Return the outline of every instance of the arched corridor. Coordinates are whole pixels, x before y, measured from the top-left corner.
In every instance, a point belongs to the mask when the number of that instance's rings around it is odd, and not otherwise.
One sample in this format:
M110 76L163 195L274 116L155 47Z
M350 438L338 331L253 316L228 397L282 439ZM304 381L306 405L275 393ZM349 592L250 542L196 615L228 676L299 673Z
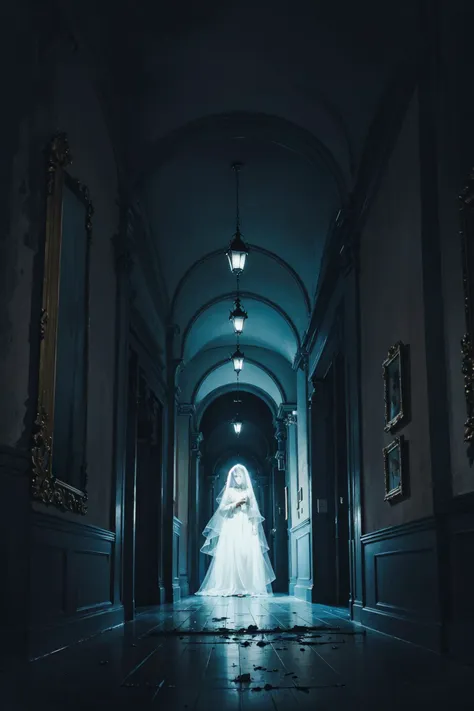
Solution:
M405 0L389 8L374 0L295 0L181 3L74 0L19 1L0 12L3 90L0 233L0 473L3 497L0 520L1 692L7 695L12 711L30 708L23 677L37 702L60 707L68 688L78 708L106 703L121 708L214 708L398 708L414 701L444 708L456 689L461 710L473 660L472 563L474 552L474 290L474 155L471 29L474 11L468 0ZM217 514L230 469L240 463L248 473L231 515L246 514L240 550L247 560L268 560L275 574L271 597L196 597L214 558L202 551L208 521ZM64 679L56 688L55 668Z

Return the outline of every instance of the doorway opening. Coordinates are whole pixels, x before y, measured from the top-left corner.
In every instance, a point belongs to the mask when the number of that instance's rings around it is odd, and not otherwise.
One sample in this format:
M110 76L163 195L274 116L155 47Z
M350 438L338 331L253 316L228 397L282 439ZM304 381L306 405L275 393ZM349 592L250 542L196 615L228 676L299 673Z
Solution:
M163 407L150 385L144 370L140 367L138 354L131 348L129 358L126 445L126 462L124 496L123 583L123 600L126 620L134 619L137 609L159 604L161 600L160 582L161 572L161 495Z
M311 400L311 430L310 453L312 479L313 601L349 611L351 595L351 585L349 481L347 459L346 406L344 360L341 353L335 353L332 358L323 376L313 378L314 391Z
M275 414L264 400L250 392L240 392L241 401L239 412L243 422L241 434L237 437L231 423L234 414L236 393L231 391L215 399L205 410L200 423L202 457L199 464L198 483L199 498L196 531L189 531L189 546L198 552L204 542L202 531L216 510L218 496L225 486L228 472L235 464L240 463L248 470L260 512L264 518L262 525L269 548L268 555L276 576L272 584L273 591L277 593L288 593L289 586L288 541L285 500L285 471L279 471L275 457L277 446L275 435ZM195 591L202 583L210 562L209 556L199 552L198 568L199 574Z

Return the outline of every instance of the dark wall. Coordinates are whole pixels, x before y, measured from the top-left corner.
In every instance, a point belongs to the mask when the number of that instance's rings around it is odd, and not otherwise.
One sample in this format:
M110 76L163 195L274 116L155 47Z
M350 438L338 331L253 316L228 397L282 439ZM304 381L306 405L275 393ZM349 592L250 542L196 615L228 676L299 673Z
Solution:
M361 237L360 259L361 362L363 475L363 492L364 498L363 533L417 519L432 514L431 477L427 400L426 357L424 334L424 311L422 279L421 224L418 96L414 95ZM399 340L409 345L412 377L412 419L402 431L409 443L410 483L410 496L394 506L384 501L384 485L382 448L392 440L392 435L384 433L384 396L382 376L382 363L387 356L389 348Z
M24 614L16 618L17 638L21 640L22 654L43 653L120 619L120 607L112 594L112 562L116 535L111 530L113 475L113 424L115 360L115 314L116 280L111 239L118 227L117 168L107 125L87 58L56 15L48 15L49 6L43 4L41 18L30 14L31 9L21 2L17 4L21 20L15 28L14 13L2 27L9 36L2 45L2 50L11 45L12 55L2 63L2 80L8 105L13 122L1 132L2 154L2 210L1 267L6 269L0 293L0 463L5 512L1 517L1 558L8 570L4 609L12 610L19 604ZM39 504L31 504L29 454L36 404L38 373L39 320L41 304L41 259L45 226L46 150L53 134L61 129L68 137L73 160L68 172L88 187L94 208L91 254L90 295L90 331L87 448L88 473L88 514L82 517Z
M474 93L471 80L473 67L470 28L474 19L472 5L461 0L438 4L428 12L424 26L427 52L417 70L418 85L362 234L360 258L363 462L364 501L362 546L365 595L361 621L391 634L460 656L472 656L471 562L474 551L473 527L474 521L474 480L466 444L463 440L466 412L461 364L460 341L465 331L458 196L474 163ZM392 506L383 501L383 473L381 449L390 438L383 433L383 398L381 366L388 347L399 339L410 345L412 419L403 429L409 445L409 496Z

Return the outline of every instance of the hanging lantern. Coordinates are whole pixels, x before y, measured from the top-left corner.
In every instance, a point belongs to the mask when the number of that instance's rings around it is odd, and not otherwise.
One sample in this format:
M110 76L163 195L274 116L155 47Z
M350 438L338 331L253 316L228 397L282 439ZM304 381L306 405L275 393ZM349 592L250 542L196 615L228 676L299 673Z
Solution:
M240 350L239 346L238 344L236 350L231 357L231 359L233 362L234 371L239 374L243 368L244 360L245 356Z
M248 256L248 250L241 236L240 232L237 232L234 237L226 253L228 259L231 272L238 277L244 270L247 256Z
M239 194L239 172L241 167L241 163L235 163L232 167L235 173L236 179L236 232L226 253L228 259L231 272L238 277L244 270L248 253L248 249L242 238L240 230L240 217Z
M235 300L235 306L234 310L230 313L229 320L233 321L234 330L235 334L240 335L243 331L245 321L248 317L248 314L242 309L240 299L238 296Z
M237 416L232 420L232 424L236 435L240 435L243 423L242 422L238 416Z

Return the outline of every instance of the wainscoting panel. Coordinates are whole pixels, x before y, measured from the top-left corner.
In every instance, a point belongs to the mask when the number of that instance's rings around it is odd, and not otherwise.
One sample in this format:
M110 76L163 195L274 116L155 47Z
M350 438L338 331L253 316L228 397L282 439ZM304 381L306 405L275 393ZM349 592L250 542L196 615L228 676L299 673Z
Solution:
M473 662L474 658L474 648L472 642L474 635L474 607L473 603L474 591L474 496L465 497L469 502L468 510L453 513L450 518L449 529L450 562L451 568L450 574L451 582L450 598L451 602L451 612L448 627L448 647L451 655Z
M115 536L113 532L86 524L62 519L56 516L35 511L32 516L32 535L30 565L31 583L30 628L30 658L36 658L108 628L123 622L123 609L121 605L113 605L112 563L114 550Z
M31 508L30 487L30 452L0 445L0 477L2 488L2 501L0 513L0 605L3 612L0 618L0 637L2 641L0 648L0 664L2 669L14 659L24 661L28 655L28 616L25 612L29 604L29 564L30 542L30 512Z
M436 543L436 538L433 519L429 518L399 526L387 528L362 536L365 586L365 595L364 606L361 612L361 623L367 626L434 650L440 650L440 615L438 593L438 577Z
M290 583L290 593L304 600L311 601L312 582L311 561L311 527L310 520L307 519L290 529L290 543L292 567Z

